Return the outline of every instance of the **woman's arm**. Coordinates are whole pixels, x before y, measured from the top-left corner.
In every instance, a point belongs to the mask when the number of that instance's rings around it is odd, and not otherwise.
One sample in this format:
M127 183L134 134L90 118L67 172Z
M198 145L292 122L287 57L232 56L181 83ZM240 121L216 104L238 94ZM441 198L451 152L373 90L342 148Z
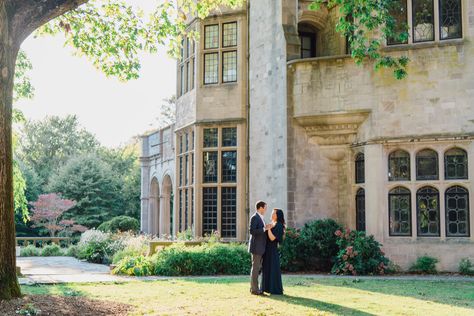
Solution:
M274 241L276 238L277 237L273 234L272 229L270 229L266 232L268 232L268 236L271 241Z

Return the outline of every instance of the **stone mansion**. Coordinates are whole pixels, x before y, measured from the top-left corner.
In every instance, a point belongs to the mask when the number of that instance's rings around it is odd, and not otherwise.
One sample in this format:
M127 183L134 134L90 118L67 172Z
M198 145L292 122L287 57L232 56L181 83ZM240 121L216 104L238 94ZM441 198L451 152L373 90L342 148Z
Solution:
M405 269L418 257L426 254L438 258L440 270L456 270L461 257L474 258L474 210L470 202L474 186L474 0L398 0L400 11L394 12L398 22L408 24L410 36L407 42L387 42L382 49L385 54L397 56L403 54L410 58L407 79L396 80L390 71L374 71L371 63L357 67L349 54L346 39L334 31L339 12L337 8L312 11L308 9L309 0L249 0L246 7L239 9L223 9L204 20L190 19L188 27L201 33L197 41L184 40L181 59L177 63L177 89L176 124L144 135L141 160L142 172L141 228L143 232L159 235L174 235L189 228L196 237L219 231L223 239L243 241L248 237L248 220L257 200L265 200L269 206L283 208L290 227L300 227L309 221L320 218L332 218L352 229L364 230L381 242L388 257Z

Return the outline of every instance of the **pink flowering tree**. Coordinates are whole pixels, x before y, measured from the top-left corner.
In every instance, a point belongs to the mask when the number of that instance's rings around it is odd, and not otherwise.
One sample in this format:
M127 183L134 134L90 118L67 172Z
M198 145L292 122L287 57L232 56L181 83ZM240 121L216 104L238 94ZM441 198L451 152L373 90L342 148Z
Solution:
M59 194L55 193L48 194L44 194L39 196L37 201L31 203L32 207L32 215L30 219L35 223L33 227L40 227L46 229L49 233L51 237L55 237L58 232L63 231L70 236L75 231L84 231L87 229L80 225L76 225L73 220L61 220L64 213L76 205L76 202L71 200L61 198Z

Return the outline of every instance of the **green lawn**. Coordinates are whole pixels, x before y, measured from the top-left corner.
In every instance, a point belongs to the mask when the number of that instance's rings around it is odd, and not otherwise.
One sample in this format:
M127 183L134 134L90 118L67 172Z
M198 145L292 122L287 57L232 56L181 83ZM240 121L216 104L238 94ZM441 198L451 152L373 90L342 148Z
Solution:
M25 294L52 294L69 296L80 295L102 300L110 300L132 305L136 307L132 315L421 315L425 316L442 315L474 315L474 282L381 280L363 280L356 282L349 279L332 278L328 279L314 279L306 277L289 276L284 278L285 295L258 297L249 294L248 277L231 278L177 279L153 281L139 281L126 283L104 284L76 284L41 286L22 286Z

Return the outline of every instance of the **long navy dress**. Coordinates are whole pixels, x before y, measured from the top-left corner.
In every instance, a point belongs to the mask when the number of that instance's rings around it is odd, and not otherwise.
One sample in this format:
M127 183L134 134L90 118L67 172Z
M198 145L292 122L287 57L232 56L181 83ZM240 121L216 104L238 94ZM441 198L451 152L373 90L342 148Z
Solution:
M278 245L283 240L284 228L281 223L277 223L271 230L276 239L272 242L267 235L267 240L266 247L263 259L262 274L262 291L267 293L274 294L283 294L282 277L281 279L280 259Z

